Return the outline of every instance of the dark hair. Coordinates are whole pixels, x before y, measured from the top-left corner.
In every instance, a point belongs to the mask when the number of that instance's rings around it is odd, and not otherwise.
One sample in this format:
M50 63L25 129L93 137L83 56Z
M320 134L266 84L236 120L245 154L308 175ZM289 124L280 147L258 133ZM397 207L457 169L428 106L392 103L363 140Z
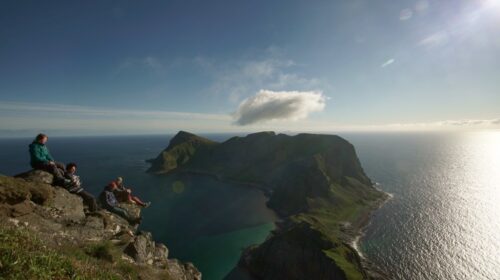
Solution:
M72 168L73 167L77 168L76 167L78 166L74 163L68 163L66 166L66 170L68 170Z
M111 182L107 185L106 185L105 189L108 190L113 190L115 186L116 188L117 186L117 184L113 181Z
M43 139L43 138L47 138L49 137L45 134L41 133L36 136L36 141L39 141Z

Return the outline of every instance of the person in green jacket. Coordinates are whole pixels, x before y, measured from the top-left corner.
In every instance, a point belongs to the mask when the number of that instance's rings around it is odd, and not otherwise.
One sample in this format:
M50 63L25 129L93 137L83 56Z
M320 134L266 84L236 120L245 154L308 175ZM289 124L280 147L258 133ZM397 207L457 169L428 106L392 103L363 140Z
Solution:
M38 134L35 139L29 146L30 159L30 163L32 168L46 171L50 173L54 176L54 185L64 185L70 181L64 178L64 172L65 168L64 163L56 162L51 155L46 145L45 145L48 139L48 136L44 134Z

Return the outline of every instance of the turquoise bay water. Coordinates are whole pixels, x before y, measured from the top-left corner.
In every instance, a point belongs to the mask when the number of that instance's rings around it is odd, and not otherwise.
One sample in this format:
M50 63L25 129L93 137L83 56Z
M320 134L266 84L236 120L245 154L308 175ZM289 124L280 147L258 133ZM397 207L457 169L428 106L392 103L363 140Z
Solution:
M52 154L57 160L65 162L75 161L78 165L78 171L87 190L97 195L108 182L119 176L124 177L125 184L132 187L135 194L147 201L152 201L151 206L143 211L143 220L140 229L152 232L155 240L166 244L169 249L171 257L193 262L203 275L203 279L220 280L235 267L239 259L242 249L250 245L263 242L270 231L274 228L275 214L265 206L266 198L260 191L247 187L219 182L209 177L181 175L169 176L157 176L144 172L150 166L144 160L154 157L168 145L170 136L142 136L140 137L125 137L50 138L48 145ZM0 144L0 174L13 175L27 170L29 161L27 150L30 139L1 139ZM211 135L211 139L222 140L227 136Z
M500 132L484 133L384 133L364 133L340 134L355 146L365 171L383 190L393 194L393 198L376 212L361 241L361 248L366 256L390 274L392 279L454 279L461 280L476 279L495 280L500 278ZM221 183L207 177L179 176L155 176L144 172L148 166L144 160L155 156L168 145L169 136L54 138L48 142L54 156L61 161L76 161L79 165L79 171L88 189L96 195L109 180L121 175L140 197L152 201L152 206L143 212L144 218L142 229L153 232L156 239L167 244L173 257L192 262L202 271L204 279L222 279L237 263L241 249L251 244L262 242L273 227L274 214L264 206L266 198L258 191L250 188ZM12 175L29 169L27 149L30 139L1 139L0 144L0 173ZM207 135L210 139L223 140L231 135Z

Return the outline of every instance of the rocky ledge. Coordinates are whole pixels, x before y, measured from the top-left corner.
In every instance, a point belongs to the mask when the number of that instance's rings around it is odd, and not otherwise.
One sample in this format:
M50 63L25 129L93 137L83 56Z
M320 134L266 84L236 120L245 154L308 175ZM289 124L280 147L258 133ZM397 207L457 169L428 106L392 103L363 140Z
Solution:
M155 242L151 233L137 230L124 219L105 210L89 214L80 197L72 194L62 188L52 186L52 175L42 171L33 170L13 177L0 175L0 278L11 279L18 277L30 278L85 279L166 279L201 280L201 273L190 263L183 263L175 259L168 259L168 248L163 244ZM130 204L120 205L137 217L140 213L140 208ZM55 258L68 266L55 267L53 271L47 271L58 262L48 260ZM30 245L24 246L18 242L25 242ZM38 264L42 271L35 271ZM14 243L9 248L9 242ZM30 259L29 263L24 259Z

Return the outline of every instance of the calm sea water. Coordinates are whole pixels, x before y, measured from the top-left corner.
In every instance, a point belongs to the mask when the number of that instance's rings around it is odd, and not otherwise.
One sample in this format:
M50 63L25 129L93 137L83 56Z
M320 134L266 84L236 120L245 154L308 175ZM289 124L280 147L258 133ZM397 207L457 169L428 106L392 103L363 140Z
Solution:
M423 134L340 134L354 144L366 172L383 190L393 194L393 198L376 212L361 242L361 248L365 255L397 279L500 279L500 132L485 133ZM156 239L166 243L173 257L194 262L204 275L204 279L221 279L235 266L242 248L254 243L261 243L273 227L274 214L264 207L265 198L260 192L244 187L221 183L205 177L180 176L168 177L151 175L144 172L148 166L143 160L156 156L168 144L169 136L50 138L49 146L54 156L61 161L76 161L79 165L79 171L89 190L96 195L107 182L121 175L140 197L153 202L152 206L144 211L142 229L152 231ZM12 175L28 169L27 149L30 139L0 139L0 173ZM212 139L222 141L230 135L206 135Z
M500 279L500 132L473 132L449 134L387 134L349 135L345 137L355 145L365 170L373 180L380 183L383 190L393 194L393 198L379 210L375 214L361 243L361 247L367 257L379 265L395 279Z

